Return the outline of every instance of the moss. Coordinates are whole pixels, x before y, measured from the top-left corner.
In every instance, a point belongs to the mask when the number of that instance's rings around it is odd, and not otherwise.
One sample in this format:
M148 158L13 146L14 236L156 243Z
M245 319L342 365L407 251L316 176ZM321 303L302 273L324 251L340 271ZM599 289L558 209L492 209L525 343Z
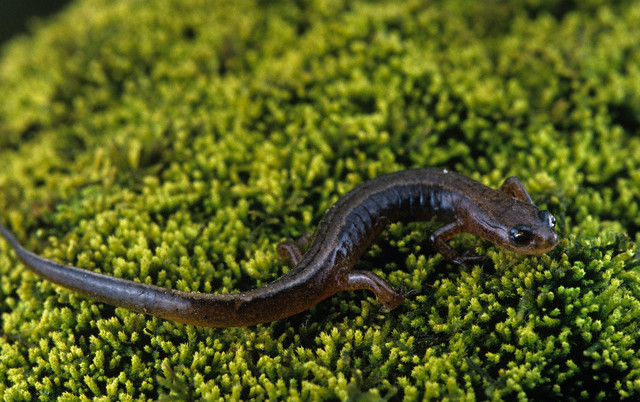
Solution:
M142 1L80 2L3 47L0 68L0 207L2 218L32 250L51 258L125 278L183 290L221 292L251 289L289 271L274 250L279 241L311 231L325 209L342 194L366 179L407 167L435 166L458 170L494 187L512 173L521 177L537 203L557 214L562 243L547 256L516 256L467 235L455 239L454 246L487 256L483 265L461 269L448 264L428 246L429 224L392 225L364 257L359 267L376 271L394 285L415 287L419 294L393 313L384 313L370 293L342 293L296 317L246 329L209 329L184 326L94 302L37 278L20 265L5 242L0 242L1 301L0 392L6 399L139 400L154 398L323 399L518 399L550 397L573 399L639 398L640 390L637 323L640 318L640 275L636 245L640 223L640 54L635 38L640 37L639 2L492 1L492 13L460 1L436 2L218 2L162 0L150 7Z

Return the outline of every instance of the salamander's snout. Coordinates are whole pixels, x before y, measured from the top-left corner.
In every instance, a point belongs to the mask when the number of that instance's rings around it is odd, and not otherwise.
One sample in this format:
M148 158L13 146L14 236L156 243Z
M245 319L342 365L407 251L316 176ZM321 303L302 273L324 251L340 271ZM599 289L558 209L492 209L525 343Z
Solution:
M548 251L552 249L557 245L558 241L558 237L555 231L556 219L550 212L545 210L541 210L538 216L543 226L546 226L546 230L541 230L540 239L541 237L541 243L546 249L544 252Z
M540 210L535 220L529 224L519 224L512 227L509 232L509 236L510 244L514 251L525 254L539 254L548 252L556 246L558 242L558 237L555 231L556 218L547 210Z

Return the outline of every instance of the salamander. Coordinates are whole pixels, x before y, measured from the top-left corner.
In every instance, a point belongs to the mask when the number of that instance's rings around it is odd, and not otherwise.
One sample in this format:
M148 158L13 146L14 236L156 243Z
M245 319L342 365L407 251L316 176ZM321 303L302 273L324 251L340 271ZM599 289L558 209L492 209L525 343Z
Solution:
M433 246L448 261L462 265L479 260L478 256L458 254L447 241L462 232L479 236L507 250L524 254L538 254L550 251L558 242L553 215L536 207L521 181L513 176L506 179L499 189L493 189L460 174L441 169L409 169L381 176L368 181L348 192L329 208L319 223L304 253L299 243L285 242L277 247L279 254L293 263L293 268L280 278L264 286L245 292L226 294L210 294L179 291L123 279L67 265L39 256L24 248L12 233L0 224L0 231L25 265L41 277L101 302L181 323L198 326L219 327L249 326L278 320L304 311L340 291L365 289L372 291L386 310L391 310L401 304L409 292L394 289L379 276L369 271L354 269L355 264L371 243L392 222L437 220L443 224L429 236Z

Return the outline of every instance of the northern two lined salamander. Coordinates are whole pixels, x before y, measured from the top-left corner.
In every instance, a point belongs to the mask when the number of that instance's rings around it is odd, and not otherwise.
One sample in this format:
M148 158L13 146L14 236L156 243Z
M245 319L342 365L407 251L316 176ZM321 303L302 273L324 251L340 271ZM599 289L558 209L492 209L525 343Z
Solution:
M302 312L338 292L346 290L367 289L373 292L386 309L390 310L402 303L406 295L395 290L381 278L372 272L352 269L361 255L388 224L399 221L422 221L434 219L444 223L430 237L434 246L447 260L459 264L477 260L478 256L460 256L446 241L463 232L476 235L508 250L525 254L545 253L554 247L558 240L554 230L555 218L547 211L536 208L521 181L510 176L497 191L462 175L437 169L414 169L396 172L373 179L348 192L326 211L304 253L296 243L283 243L278 248L279 253L294 264L292 270L272 283L250 291L231 294L209 294L178 291L118 278L59 263L39 256L25 249L5 227L0 224L0 232L9 242L20 259L33 271L44 278L102 302L185 324L214 327L247 326L274 321Z

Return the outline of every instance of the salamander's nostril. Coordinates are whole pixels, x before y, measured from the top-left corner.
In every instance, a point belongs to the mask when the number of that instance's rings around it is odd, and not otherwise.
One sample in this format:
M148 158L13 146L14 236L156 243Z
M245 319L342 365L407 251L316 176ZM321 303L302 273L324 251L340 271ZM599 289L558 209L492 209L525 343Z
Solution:
M539 219L544 222L548 221L549 218L548 218L550 214L549 213L548 211L544 210L540 210L538 214Z
M538 215L539 219L550 227L552 228L556 226L555 225L556 221L554 216L549 213L549 211L545 210L541 210Z

